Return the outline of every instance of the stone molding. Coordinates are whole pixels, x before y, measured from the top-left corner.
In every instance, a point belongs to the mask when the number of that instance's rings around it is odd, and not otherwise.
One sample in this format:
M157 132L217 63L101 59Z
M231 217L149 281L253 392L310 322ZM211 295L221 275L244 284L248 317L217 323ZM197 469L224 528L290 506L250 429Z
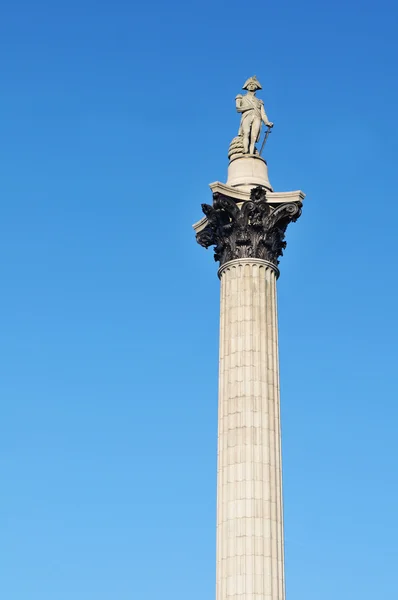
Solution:
M235 199L236 202L242 202L250 200L250 192L245 191L237 187L233 187L217 181L208 185L213 193L218 192ZM301 201L302 203L305 198L305 194L300 190L281 192L272 191L267 190L267 201L272 204Z
M302 201L279 203L275 206L268 202L265 188L259 186L252 189L250 195L250 200L237 204L236 200L221 193L213 193L213 205L202 204L202 210L206 217L206 223L196 235L197 242L203 247L208 248L214 246L214 258L222 266L226 263L236 259L251 258L261 259L268 262L277 267L279 263L279 257L283 255L283 251L286 247L285 234L288 224L294 222L301 216Z
M279 269L272 263L264 259L248 258L242 259L236 259L229 261L225 263L219 268L218 273L219 278L221 279L221 277L225 271L231 268L247 265L257 265L266 269L272 270L275 274L277 279L279 277L280 273Z

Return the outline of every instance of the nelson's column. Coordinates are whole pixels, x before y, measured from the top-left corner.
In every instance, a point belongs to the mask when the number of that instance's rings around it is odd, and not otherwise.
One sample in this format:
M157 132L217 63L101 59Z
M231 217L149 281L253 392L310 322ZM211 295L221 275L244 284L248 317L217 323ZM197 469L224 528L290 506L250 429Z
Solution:
M220 265L218 273L221 283L219 374L216 584L216 600L285 600L280 414L276 281L279 275L279 258L286 246L285 237L287 226L300 217L304 195L302 191L275 192L269 182L267 164L255 145L260 139L262 124L268 127L262 147L273 127L265 112L263 101L256 97L256 91L262 89L257 77L252 77L242 86L246 93L236 97L236 108L241 117L239 132L230 144L227 184L216 182L210 185L214 203L201 205L205 216L194 225L197 242L206 248L215 245L215 259Z

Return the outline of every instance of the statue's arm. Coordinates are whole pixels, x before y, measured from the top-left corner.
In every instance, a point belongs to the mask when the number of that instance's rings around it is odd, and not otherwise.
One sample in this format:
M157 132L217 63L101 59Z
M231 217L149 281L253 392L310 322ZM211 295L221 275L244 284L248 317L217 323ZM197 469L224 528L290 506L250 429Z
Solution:
M273 127L273 123L269 121L269 120L264 108L264 104L262 102L261 105L261 114L262 120L266 126Z
M243 96L240 94L236 96L236 108L237 112L243 112L244 109L242 107L242 100Z

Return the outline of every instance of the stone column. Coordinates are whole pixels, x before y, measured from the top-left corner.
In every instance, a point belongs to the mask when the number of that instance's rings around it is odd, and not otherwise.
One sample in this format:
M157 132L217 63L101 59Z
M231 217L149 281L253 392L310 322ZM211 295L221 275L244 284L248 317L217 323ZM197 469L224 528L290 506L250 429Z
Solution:
M213 193L213 205L201 205L206 218L195 225L197 241L204 247L215 246L215 259L220 262L221 303L219 389L217 536L217 569L216 600L284 600L284 564L279 381L276 290L279 259L286 245L284 239L288 223L297 220L301 213L301 200L283 203L268 201L266 187L260 186L251 190L245 202L219 192Z
M276 278L278 271L275 265L265 260L247 258L229 261L220 268L221 296L219 389L217 539L217 600L284 600L283 532L278 352L276 296Z

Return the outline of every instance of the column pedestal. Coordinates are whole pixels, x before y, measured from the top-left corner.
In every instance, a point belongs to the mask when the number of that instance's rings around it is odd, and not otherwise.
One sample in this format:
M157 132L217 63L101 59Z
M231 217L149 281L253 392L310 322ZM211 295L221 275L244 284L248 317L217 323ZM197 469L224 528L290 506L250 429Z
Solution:
M267 163L263 158L257 155L235 155L230 161L228 168L228 177L226 185L250 193L251 189L259 185L263 186L272 192L273 190L269 180Z

